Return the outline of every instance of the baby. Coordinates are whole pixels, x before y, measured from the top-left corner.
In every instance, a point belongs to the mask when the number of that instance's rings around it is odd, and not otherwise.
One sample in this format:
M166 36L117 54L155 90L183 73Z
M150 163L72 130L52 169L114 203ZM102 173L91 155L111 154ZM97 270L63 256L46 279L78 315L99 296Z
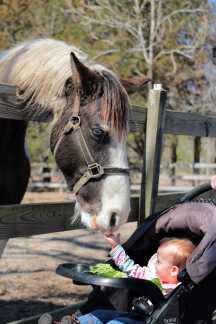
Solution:
M191 254L195 247L189 239L170 239L162 242L159 247L156 254L153 255L150 259L147 266L142 266L135 264L133 260L128 257L120 243L119 236L110 235L104 237L108 241L112 248L110 255L119 269L127 273L129 276L142 279L150 279L159 278L162 285L164 294L166 294L176 287L179 283L177 278L179 273L185 266L187 257ZM89 324L118 324L122 323L133 324L142 324L143 320L135 319L130 313L113 310L99 309L85 315L79 317L75 320L74 318L70 323Z
M111 236L105 236L105 238L110 244L112 249L109 254L113 260L120 270L127 273L131 277L150 280L158 277L163 288L164 295L168 293L178 285L178 274L185 266L187 258L191 254L195 247L191 241L187 239L171 239L161 242L156 254L151 257L146 267L135 264L133 260L129 258L122 246L120 245L119 236L109 235Z

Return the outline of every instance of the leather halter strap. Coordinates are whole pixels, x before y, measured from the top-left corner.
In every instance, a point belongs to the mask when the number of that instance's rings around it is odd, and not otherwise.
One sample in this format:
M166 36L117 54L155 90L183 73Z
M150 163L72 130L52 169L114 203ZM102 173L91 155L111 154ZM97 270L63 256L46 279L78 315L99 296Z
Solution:
M112 167L104 167L95 161L89 149L83 134L81 127L81 122L79 114L80 106L80 99L79 92L77 89L75 96L73 104L74 107L72 115L70 119L66 124L55 146L54 151L54 157L56 157L57 152L60 145L64 137L70 133L73 132L77 139L87 167L86 171L84 173L75 184L73 188L73 194L77 194L82 187L91 179L97 179L105 175L115 175L124 174L129 175L129 169L124 168ZM68 105L73 106L70 98L68 101Z

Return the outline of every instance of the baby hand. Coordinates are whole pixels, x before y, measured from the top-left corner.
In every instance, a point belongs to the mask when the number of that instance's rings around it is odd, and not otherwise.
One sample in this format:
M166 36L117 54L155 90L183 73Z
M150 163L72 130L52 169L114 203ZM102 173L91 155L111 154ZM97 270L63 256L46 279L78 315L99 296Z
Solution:
M104 236L106 240L110 245L112 249L116 247L116 246L120 244L120 235L119 233L116 235L113 234L105 235Z
M211 179L211 185L212 189L216 190L216 175L214 175Z

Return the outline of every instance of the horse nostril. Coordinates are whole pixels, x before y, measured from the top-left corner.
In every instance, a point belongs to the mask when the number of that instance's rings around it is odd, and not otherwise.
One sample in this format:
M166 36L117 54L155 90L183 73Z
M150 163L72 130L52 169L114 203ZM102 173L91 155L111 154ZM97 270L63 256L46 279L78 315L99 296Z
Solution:
M114 227L116 225L117 217L117 213L116 212L112 212L111 214L110 223L110 227Z

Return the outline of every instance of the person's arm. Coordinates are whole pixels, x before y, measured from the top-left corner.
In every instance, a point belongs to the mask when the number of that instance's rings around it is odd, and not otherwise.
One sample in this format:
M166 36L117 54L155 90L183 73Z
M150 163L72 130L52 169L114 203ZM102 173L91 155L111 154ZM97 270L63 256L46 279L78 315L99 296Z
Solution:
M144 267L141 266L135 263L126 253L124 249L120 244L120 238L113 235L110 236L105 238L109 243L111 245L112 249L109 254L118 268L124 272L125 272L130 276L135 278L146 279L150 279L151 275L151 272L149 268L144 266Z

